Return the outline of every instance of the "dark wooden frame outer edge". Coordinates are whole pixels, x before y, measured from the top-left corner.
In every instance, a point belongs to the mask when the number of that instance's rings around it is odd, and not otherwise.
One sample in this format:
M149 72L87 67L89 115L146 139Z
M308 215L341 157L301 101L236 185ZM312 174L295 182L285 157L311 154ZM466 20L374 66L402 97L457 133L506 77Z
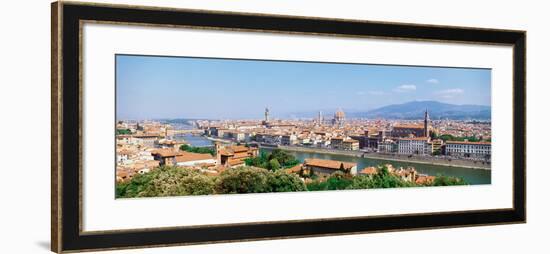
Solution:
M51 250L58 253L80 251L120 249L274 239L427 229L520 223L526 223L525 115L526 61L526 31L441 26L289 16L164 8L70 2L53 2L51 10L51 217ZM331 36L362 37L482 44L513 45L513 143L514 147L513 170L513 209L501 209L414 214L274 222L233 224L202 227L183 227L112 231L87 233L80 230L80 138L81 118L80 58L80 36L78 28L82 20L131 25L135 24L144 25L209 29Z

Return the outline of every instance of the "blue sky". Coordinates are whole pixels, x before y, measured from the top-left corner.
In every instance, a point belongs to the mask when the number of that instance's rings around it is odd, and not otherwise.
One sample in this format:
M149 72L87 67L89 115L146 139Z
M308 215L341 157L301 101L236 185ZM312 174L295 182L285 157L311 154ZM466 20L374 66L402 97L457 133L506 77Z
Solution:
M242 60L116 55L117 119L197 118L217 119L224 118L262 118L265 106L269 107L274 117L286 117L294 113L299 113L322 110L327 112L339 108L352 111L364 111L392 104L398 104L416 100L432 100L455 104L490 105L491 99L490 94L491 72L487 69L453 68L352 64L313 63L278 61Z

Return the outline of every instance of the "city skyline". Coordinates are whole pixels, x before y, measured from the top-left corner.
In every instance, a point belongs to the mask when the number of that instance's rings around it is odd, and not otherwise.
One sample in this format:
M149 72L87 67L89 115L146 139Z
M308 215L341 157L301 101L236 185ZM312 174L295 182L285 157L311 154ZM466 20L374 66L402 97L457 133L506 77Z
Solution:
M436 101L458 105L491 105L491 71L486 69L431 67L332 63L220 59L175 57L116 55L117 119L128 119L197 118L202 119L259 119L263 117L263 108L269 107L273 117L283 118L294 113L325 111L327 115L338 108L354 111L366 111L392 104L400 104L412 101Z

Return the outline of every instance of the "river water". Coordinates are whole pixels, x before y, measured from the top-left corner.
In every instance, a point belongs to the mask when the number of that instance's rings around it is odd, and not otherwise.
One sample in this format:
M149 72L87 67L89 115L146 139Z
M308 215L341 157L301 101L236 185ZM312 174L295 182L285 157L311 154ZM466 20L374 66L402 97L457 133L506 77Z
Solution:
M210 140L202 136L190 134L186 134L184 135L178 135L173 137L174 139L179 141L183 140L187 142L190 145L196 147L202 147L213 146L213 142Z
M365 158L344 155L326 154L311 152L287 151L302 162L308 158L314 158L332 160L351 162L358 163L357 167L358 171L366 167L387 164L391 164L395 167L413 167L420 173L436 176L441 175L457 177L462 177L467 182L472 185L479 184L491 184L491 170L460 167L444 166L407 162ZM177 139L182 139L189 143L192 146L202 147L207 146L212 146L213 142L202 136L197 136L189 134L175 137ZM269 152L274 148L261 148L261 152Z

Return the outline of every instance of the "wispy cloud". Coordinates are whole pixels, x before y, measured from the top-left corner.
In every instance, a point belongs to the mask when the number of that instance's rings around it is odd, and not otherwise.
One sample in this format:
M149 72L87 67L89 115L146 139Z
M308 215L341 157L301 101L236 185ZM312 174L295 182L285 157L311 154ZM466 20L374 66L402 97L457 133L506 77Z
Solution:
M356 95L360 96L371 95L375 95L377 96L386 94L384 93L386 92L379 90L371 90L367 91L360 91L356 92Z
M435 94L440 96L441 97L446 99L453 98L458 95L460 95L464 93L464 90L459 88L455 88L451 89L442 90L435 92Z
M393 91L398 92L409 92L416 91L416 85L409 84L405 84L400 86L399 86L393 89Z
M439 80L434 78L432 78L425 81L432 84L439 84Z
M382 91L368 91L368 94L373 95L383 95L386 94Z

